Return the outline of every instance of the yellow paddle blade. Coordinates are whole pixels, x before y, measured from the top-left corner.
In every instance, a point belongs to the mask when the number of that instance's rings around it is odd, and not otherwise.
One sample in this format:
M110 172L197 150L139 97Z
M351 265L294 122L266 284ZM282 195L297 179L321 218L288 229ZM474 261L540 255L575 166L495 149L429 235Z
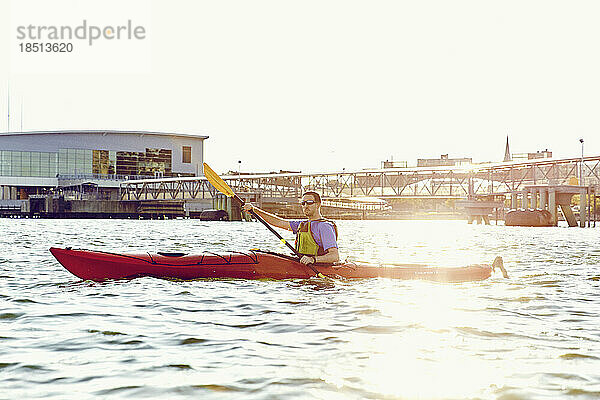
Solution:
M228 197L232 197L235 195L232 189L226 184L224 180L220 177L205 163L203 163L204 171L205 176L208 180L218 191L222 193Z

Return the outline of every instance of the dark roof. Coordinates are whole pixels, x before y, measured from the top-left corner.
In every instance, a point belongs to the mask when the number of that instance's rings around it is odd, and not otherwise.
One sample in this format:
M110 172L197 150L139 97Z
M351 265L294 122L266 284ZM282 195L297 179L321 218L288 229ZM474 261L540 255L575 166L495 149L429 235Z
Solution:
M69 134L126 134L149 135L190 138L207 139L209 136L182 133L164 132L142 131L129 131L107 130L58 130L54 131L37 131L15 132L8 132L0 133L0 136L36 135Z

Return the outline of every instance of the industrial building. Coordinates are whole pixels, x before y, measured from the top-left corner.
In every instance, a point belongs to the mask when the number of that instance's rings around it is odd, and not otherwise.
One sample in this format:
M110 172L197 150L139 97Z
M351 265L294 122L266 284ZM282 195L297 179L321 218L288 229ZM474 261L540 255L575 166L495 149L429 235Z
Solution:
M448 154L444 154L439 157L441 158L433 159L417 159L417 167L428 167L453 166L468 165L472 164L472 158L449 158Z
M512 161L523 160L545 159L549 159L552 158L552 152L547 149L546 149L542 151L538 151L534 153L529 152L527 153L514 153L512 156Z
M156 177L201 176L202 172L204 141L209 136L162 132L128 131L71 130L67 131L40 131L0 133L0 200L11 200L26 199L32 195L41 195L59 189L91 184L99 194L102 190L109 197L118 191L119 183L127 179Z

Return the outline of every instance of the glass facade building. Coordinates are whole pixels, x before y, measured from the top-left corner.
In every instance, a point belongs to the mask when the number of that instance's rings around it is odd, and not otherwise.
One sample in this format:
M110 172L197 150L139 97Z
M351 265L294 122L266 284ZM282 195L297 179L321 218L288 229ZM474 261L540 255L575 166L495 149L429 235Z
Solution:
M0 151L0 175L5 176L26 177L24 176L39 177L56 177L58 172L59 158L59 153L41 152L9 151Z
M204 141L208 136L193 134L145 131L79 130L58 131L0 132L0 200L12 200L22 198L32 194L40 194L60 188L92 183L106 190L118 191L122 181L136 179L202 176Z
M159 175L168 177L173 176L172 169L172 151L167 149L153 149L147 148L145 152L131 152L102 150L72 149L59 149L58 153L46 152L9 151L4 150L0 151L0 176L29 177L56 177L62 175L92 175L153 176ZM179 176L194 176L190 173L178 173Z

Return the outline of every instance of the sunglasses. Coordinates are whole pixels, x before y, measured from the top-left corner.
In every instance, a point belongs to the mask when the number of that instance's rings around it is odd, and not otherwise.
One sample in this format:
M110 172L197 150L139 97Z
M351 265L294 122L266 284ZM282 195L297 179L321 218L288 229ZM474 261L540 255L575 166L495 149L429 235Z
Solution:
M307 205L311 205L315 203L315 201L313 200L307 200L305 201L301 201L300 203L302 206Z

